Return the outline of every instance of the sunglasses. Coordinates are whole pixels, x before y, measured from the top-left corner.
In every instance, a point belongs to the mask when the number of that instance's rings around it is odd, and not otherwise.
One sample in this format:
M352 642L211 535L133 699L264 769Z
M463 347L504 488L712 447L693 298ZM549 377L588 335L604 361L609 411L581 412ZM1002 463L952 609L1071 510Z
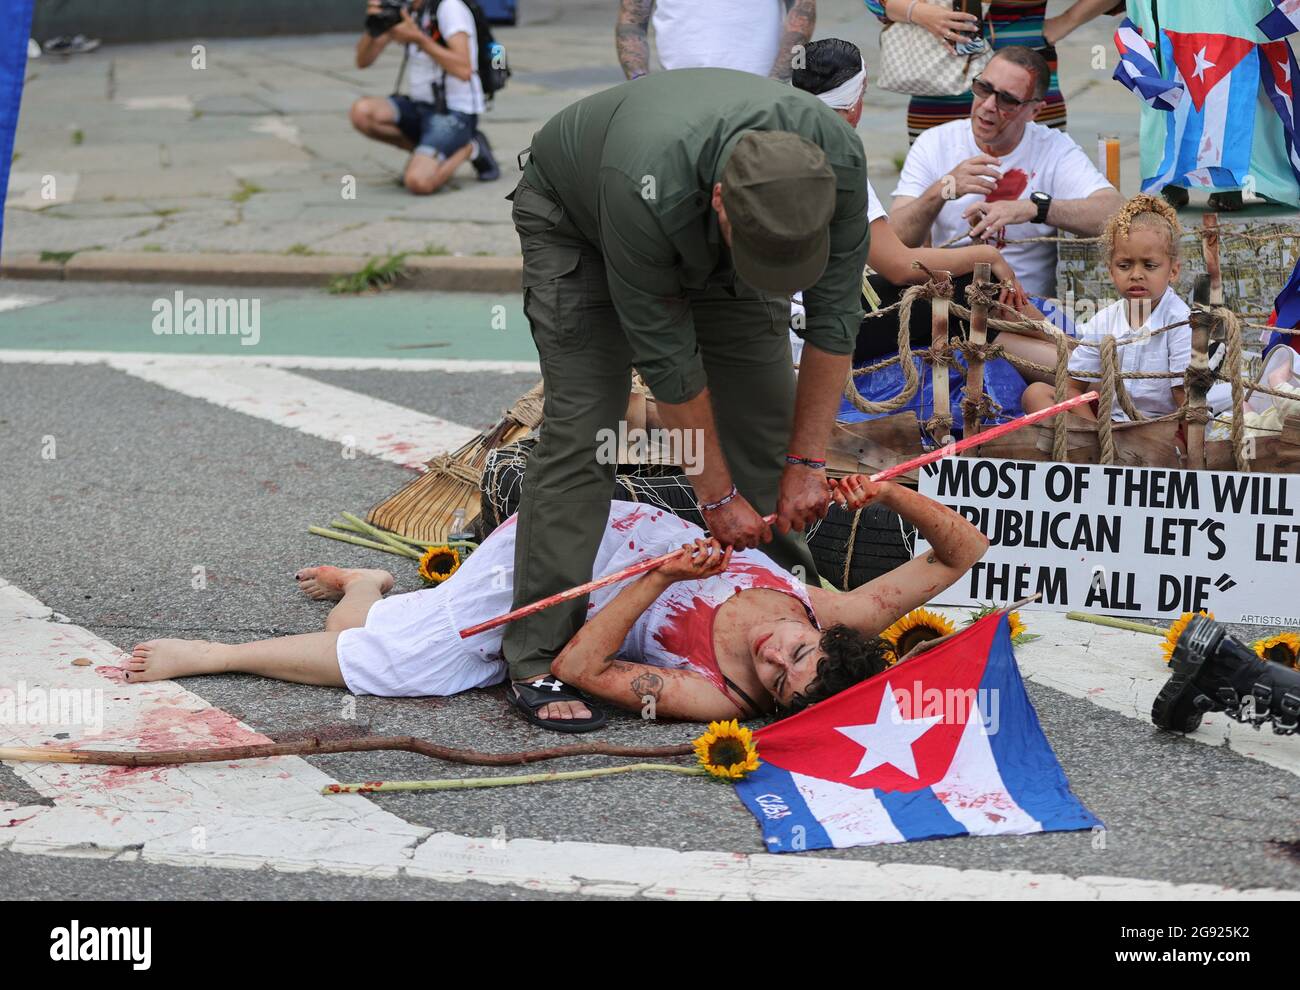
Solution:
M1006 113L1011 113L1026 105L1039 102L1035 99L1020 99L1006 92L997 89L986 82L981 77L976 77L971 84L971 90L977 99L982 100L995 95L998 109Z

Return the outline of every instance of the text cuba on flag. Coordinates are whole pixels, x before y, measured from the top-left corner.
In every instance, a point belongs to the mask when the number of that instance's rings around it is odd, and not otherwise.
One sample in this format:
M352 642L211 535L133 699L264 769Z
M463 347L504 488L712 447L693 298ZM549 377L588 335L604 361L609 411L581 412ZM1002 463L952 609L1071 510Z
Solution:
M755 736L762 766L737 784L738 795L762 825L765 843L771 853L867 845L965 835L990 835L1090 829L1102 824L1075 796L1039 724L1016 665L1005 613L996 611L933 648L792 717L762 729Z

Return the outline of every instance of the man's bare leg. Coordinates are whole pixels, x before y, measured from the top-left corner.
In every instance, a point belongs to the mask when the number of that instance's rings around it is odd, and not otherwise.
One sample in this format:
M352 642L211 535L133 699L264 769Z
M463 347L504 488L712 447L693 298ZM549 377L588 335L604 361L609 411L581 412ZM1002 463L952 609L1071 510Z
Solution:
M343 630L362 626L371 607L393 586L393 575L381 570L320 567L303 569L296 576L303 591L314 599L339 600L326 621L326 631L230 645L198 640L161 639L138 643L126 665L127 680L132 682L228 672L243 672L298 683L340 687L346 686L338 664L336 649L338 636Z
M350 110L350 119L355 129L367 137L410 151L416 146L398 127L396 110L386 98L376 97L363 97L355 101Z
M409 160L404 177L404 184L409 191L416 194L425 195L433 193L450 179L458 167L469 159L473 147L472 141L445 159L439 160L424 154L413 154Z

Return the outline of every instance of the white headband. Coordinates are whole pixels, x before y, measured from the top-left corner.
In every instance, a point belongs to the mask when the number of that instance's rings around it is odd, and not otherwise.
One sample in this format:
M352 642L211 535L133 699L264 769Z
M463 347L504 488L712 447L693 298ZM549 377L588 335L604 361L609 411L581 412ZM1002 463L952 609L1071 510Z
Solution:
M852 108L862 94L866 76L865 62L863 62L861 70L851 78L833 89L815 95L823 102L836 110L848 110Z

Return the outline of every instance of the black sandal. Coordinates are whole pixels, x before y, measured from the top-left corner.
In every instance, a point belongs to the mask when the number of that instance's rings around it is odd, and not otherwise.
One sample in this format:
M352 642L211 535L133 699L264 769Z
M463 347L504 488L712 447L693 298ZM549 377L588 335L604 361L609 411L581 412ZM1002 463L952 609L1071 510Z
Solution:
M569 733L582 733L596 730L603 727L607 720L606 713L595 706L577 690L550 674L528 682L511 682L507 691L507 698L511 705L518 709L528 723L553 731ZM578 702L585 705L593 712L587 719L543 719L536 714L538 710L554 702Z

